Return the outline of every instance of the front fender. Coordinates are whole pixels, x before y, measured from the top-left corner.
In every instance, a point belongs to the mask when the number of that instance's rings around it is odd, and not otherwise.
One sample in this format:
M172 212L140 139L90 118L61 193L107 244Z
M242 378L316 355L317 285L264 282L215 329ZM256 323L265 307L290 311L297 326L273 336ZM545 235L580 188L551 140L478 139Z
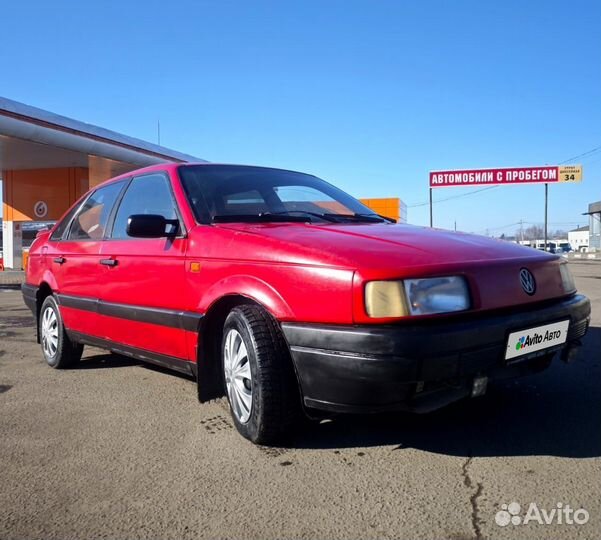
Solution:
M198 307L198 312L205 313L210 310L211 306L221 298L230 295L241 295L253 300L264 307L278 320L294 320L294 314L292 310L282 297L278 291L269 284L264 281L249 275L233 275L225 278L212 285L204 294Z

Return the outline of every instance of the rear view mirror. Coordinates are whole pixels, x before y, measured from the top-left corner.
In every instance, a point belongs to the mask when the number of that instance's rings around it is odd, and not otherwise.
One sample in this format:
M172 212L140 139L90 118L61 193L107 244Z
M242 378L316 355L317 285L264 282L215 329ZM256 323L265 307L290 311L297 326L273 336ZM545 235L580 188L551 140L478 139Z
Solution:
M129 216L127 224L127 234L132 237L141 238L152 238L173 237L178 234L178 220L169 220L160 215L147 214L138 214Z

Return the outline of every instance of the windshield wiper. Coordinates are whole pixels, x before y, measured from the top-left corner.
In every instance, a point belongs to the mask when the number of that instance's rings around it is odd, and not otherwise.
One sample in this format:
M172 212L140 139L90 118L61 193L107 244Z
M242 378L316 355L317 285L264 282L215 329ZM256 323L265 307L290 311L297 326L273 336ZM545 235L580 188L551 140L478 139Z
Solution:
M346 219L360 222L373 223L380 223L384 221L388 221L395 222L391 218L387 218L383 216L376 214L325 214L323 215L339 218L343 220Z
M301 223L312 222L312 217L333 223L343 223L347 221L370 223L395 222L392 218L390 218L376 214L351 214L323 213L300 210L288 210L290 211L272 212L265 212L258 214L249 214L215 215L212 222L219 223L224 223L247 222L255 223L268 222L296 222ZM303 216L295 216L294 213L303 214Z
M213 216L212 221L215 223L224 223L247 222L254 223L277 222L290 222L305 223L311 221L309 217L273 214L267 213L261 214L247 214L217 215Z
M322 214L314 212L301 210L287 210L289 211L273 212L266 212L259 215L264 216L270 216L268 215L277 216L285 216L287 215L291 217L290 214L297 213L305 214L305 215L319 218L320 219L331 222L339 222L335 218L335 214Z
M356 215L364 217L371 217L369 216L381 218L383 220L390 223L397 223L397 221L393 218L388 217L380 214L374 214L354 214Z

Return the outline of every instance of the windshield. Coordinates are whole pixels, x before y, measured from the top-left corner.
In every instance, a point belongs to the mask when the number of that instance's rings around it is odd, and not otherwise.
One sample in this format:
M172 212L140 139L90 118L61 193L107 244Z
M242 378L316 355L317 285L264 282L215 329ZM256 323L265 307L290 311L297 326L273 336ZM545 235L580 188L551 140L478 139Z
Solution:
M226 165L192 165L179 167L179 171L184 189L198 221L204 223L219 221L309 221L342 222L361 220L372 222L380 222L384 220L367 207L341 190L314 176L296 172L258 167Z

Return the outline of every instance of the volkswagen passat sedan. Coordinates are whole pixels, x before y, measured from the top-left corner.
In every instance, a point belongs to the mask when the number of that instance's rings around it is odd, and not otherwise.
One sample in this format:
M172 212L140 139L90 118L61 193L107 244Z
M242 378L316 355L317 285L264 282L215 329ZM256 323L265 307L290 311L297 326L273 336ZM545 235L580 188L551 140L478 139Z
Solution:
M490 379L528 374L546 368L557 351L569 360L588 328L590 309L588 298L578 295L567 264L556 256L488 238L391 223L339 189L312 175L260 167L204 164L155 166L109 180L90 191L48 232L41 233L31 248L23 296L37 319L37 334L46 362L55 369L76 365L86 343L196 376L200 402L227 395L235 425L242 435L257 443L274 443L284 437L303 413L372 412L395 409L429 411L466 396L482 395Z

